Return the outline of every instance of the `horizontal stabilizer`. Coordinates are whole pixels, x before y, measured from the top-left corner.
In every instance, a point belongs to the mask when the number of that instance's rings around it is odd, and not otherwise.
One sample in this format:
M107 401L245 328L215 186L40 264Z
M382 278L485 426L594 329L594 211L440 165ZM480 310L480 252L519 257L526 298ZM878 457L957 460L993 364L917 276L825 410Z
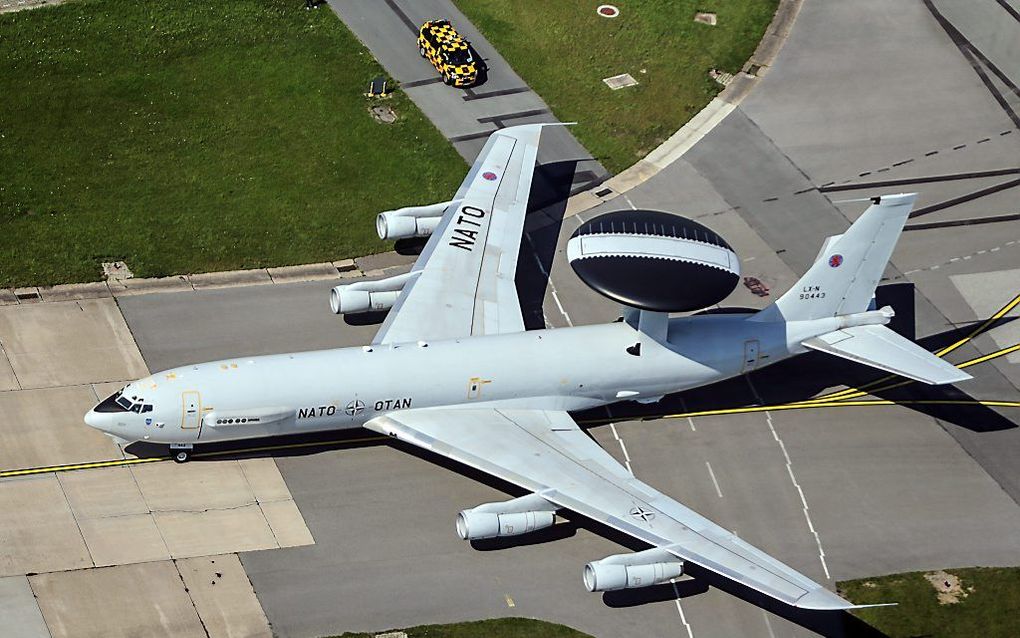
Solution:
M973 377L882 325L865 325L841 329L802 342L806 347L880 369L932 385L956 383Z

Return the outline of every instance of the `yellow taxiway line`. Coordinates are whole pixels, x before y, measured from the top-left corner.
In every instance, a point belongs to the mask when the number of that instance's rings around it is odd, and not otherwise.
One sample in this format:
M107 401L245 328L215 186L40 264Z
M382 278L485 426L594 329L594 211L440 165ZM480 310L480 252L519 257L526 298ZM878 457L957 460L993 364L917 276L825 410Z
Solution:
M890 375L865 384L858 388L849 388L806 400L798 403L812 403L844 400L864 396L871 393L866 391L880 391L900 386L914 381L899 382L895 385L878 388L882 384L900 377L897 375ZM989 326L1003 317L1020 303L1020 293L965 337L950 345L935 352L935 356L942 357L947 355L966 344L987 330ZM965 365L956 366L962 369Z

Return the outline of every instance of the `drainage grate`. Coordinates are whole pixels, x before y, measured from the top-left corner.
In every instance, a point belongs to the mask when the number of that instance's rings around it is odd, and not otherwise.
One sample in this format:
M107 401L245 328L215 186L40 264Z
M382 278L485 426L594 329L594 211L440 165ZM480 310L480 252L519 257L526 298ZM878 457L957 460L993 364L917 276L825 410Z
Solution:
M610 188L605 188L595 192L596 196L601 198L613 193L613 190Z
M41 298L37 291L24 291L15 293L16 298L20 301L40 300Z

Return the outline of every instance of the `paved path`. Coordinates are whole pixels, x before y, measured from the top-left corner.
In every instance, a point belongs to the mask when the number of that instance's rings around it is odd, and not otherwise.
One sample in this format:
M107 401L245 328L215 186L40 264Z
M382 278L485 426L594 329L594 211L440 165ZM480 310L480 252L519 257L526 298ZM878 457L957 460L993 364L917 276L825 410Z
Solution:
M522 80L461 12L448 0L330 0L329 4L422 110L468 162L472 162L492 131L511 125L557 121L544 101ZM443 84L435 69L418 55L416 41L418 24L437 17L448 17L480 54L488 67L487 79L482 85L466 90L449 87ZM544 133L538 160L537 187L541 197L550 200L563 195L560 183L567 178L571 193L586 189L608 176L606 171L577 141L567 129L552 129Z

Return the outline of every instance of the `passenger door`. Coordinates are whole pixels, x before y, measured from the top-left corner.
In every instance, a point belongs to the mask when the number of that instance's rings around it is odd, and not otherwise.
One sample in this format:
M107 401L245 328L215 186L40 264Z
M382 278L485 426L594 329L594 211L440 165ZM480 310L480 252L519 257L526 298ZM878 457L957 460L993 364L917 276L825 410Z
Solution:
M182 417L181 428L186 430L199 428L201 424L201 401L199 391L184 391L182 394Z

